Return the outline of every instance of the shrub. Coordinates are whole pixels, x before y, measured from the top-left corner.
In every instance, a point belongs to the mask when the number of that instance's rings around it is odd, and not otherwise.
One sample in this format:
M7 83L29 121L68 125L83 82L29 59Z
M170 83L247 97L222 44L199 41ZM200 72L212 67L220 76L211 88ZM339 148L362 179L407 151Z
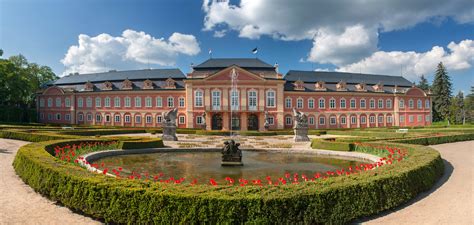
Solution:
M146 130L141 128L139 129L133 129L124 128L120 129L103 129L85 130L81 130L63 131L60 133L65 134L81 136L85 136L110 135L120 134L139 133L146 133Z
M11 130L0 130L0 138L3 138L20 140L32 142L39 142L53 140L69 139L74 138L79 138L74 136L68 135L60 135L52 133L46 133L30 132Z
M427 137L415 138L396 140L392 142L403 143L411 144L424 145L433 145L447 143L463 141L474 140L474 133L469 133L467 134L450 135L442 136L435 136Z
M161 138L150 138L150 139L130 140L126 140L120 141L118 148L121 149L135 149L154 148L158 148L165 147Z
M353 143L347 142L332 141L321 139L312 139L311 142L311 147L314 149L325 149L329 150L346 151L352 151L354 146L353 147Z
M108 223L150 224L155 223L166 223L170 224L183 223L271 223L342 224L347 223L356 218L367 216L389 209L409 201L419 193L430 189L443 173L444 168L439 153L427 147L420 146L398 145L408 149L409 157L401 162L361 173L357 175L335 177L328 179L320 179L316 182L306 182L296 185L274 186L247 186L239 188L226 185L213 186L207 185L177 185L141 180L118 179L89 172L84 169L56 159L45 151L45 148L66 143L63 141L51 141L39 143L34 143L21 147L16 156L13 165L18 175L36 191L73 209L98 218L102 218Z

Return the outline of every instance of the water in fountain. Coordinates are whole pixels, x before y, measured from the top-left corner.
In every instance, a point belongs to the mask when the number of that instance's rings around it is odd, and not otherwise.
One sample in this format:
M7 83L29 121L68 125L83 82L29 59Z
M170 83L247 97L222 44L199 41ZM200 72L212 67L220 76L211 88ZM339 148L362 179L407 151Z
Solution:
M238 74L235 70L235 68L233 68L231 74L231 87L230 106L230 139L235 139L237 135L238 134L235 134L233 129L234 117L234 113L235 107L238 107L239 98L238 100L237 96L238 96L240 97L241 96L236 93L238 93L237 86L237 80Z

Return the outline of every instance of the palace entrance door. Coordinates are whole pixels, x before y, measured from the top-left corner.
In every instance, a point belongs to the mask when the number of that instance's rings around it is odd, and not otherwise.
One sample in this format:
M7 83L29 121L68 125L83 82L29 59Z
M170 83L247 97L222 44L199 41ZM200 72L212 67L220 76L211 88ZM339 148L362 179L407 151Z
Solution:
M258 130L258 116L254 114L250 114L248 117L248 128L246 129L251 130Z
M220 114L214 114L212 117L212 125L211 129L214 130L222 130L222 115Z

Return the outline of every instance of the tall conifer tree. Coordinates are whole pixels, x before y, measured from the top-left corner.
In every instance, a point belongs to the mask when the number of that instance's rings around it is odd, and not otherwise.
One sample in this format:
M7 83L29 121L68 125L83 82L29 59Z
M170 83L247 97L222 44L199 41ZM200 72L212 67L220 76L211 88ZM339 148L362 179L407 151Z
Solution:
M425 91L426 91L431 88L429 84L427 79L426 79L424 75L421 75L420 80L417 86L419 88Z
M452 93L452 84L449 77L445 67L441 61L438 65L435 75L432 88L433 88L433 117L434 121L441 121L449 119L449 111L451 103Z

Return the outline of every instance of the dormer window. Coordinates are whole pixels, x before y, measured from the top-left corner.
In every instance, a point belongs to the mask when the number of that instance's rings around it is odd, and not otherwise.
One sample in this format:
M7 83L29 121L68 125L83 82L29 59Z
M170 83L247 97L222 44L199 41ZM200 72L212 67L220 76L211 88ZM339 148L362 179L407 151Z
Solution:
M92 84L89 80L85 85L85 86L84 90L87 91L93 91L94 89L94 84Z
M103 84L102 89L103 90L112 90L113 86L113 84L111 82L107 81Z
M372 86L375 92L384 92L383 87L384 87L382 83L380 82L376 84L377 85Z
M304 83L303 81L299 80L298 80L294 82L294 89L297 90L305 90Z
M317 83L316 81L315 88L316 90L321 91L326 91L325 82L323 81L318 81Z
M365 83L360 83L355 85L356 91L366 91L366 87Z
M168 89L174 89L176 88L175 84L175 80L171 79L173 78L168 78L165 82L165 87L163 88Z
M336 87L337 91L347 91L347 87L346 82L341 80L340 82L336 84Z
M133 83L129 80L127 79L123 81L123 84L122 89L125 90L131 90L133 87Z
M155 88L153 86L153 82L150 80L148 79L144 81L143 85L143 89L147 89L147 90Z

